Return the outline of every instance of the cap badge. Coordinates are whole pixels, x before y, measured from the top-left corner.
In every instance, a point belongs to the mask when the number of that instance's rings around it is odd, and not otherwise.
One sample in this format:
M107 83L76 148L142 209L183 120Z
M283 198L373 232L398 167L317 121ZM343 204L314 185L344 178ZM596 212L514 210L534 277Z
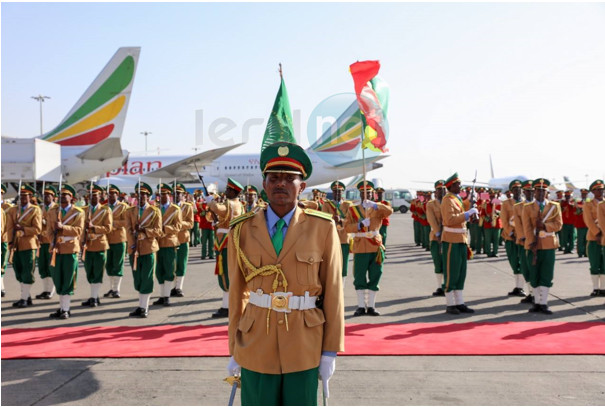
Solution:
M288 155L289 153L289 148L286 146L280 146L277 151L279 156L282 157L284 157Z

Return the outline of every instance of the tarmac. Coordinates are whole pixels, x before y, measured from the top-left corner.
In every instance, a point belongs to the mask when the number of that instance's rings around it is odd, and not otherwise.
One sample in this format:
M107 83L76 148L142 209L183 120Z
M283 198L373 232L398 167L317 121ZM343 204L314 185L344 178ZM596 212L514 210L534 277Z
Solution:
M336 371L330 382L330 405L605 405L605 355L546 356L373 356L369 357L339 356L336 362ZM554 315L527 313L529 306L519 303L519 297L508 297L507 293L515 286L513 276L502 245L497 259L479 255L469 262L465 291L465 302L476 310L475 314L449 315L445 313L445 298L431 296L436 285L430 253L414 244L410 214L394 213L388 230L387 256L377 301L380 317L352 317L357 302L351 274L345 282L346 323L357 323L584 321L605 322L605 298L588 296L592 289L587 258L557 252L554 283L548 300ZM231 388L221 380L227 376L226 367L228 359L223 357L199 357L195 358L44 359L1 360L1 405L226 405ZM19 298L18 284L10 265L5 276L6 297L2 299L1 322L2 328L34 328L68 326L126 326L226 324L226 320L211 319L211 314L221 305L221 292L216 283L213 260L200 260L200 246L191 248L183 298L174 298L170 307L151 307L148 319L130 319L127 314L138 306L129 265L125 267L120 299L101 299L102 305L96 309L80 306L90 295L90 288L81 265L76 292L72 300L72 317L64 321L51 320L47 316L58 308L58 296L48 300L34 300L34 306L23 309L12 308L11 304ZM32 288L32 297L43 290L39 277ZM106 280L102 293L109 290ZM234 404L239 405L239 393ZM349 275L353 265L351 256Z

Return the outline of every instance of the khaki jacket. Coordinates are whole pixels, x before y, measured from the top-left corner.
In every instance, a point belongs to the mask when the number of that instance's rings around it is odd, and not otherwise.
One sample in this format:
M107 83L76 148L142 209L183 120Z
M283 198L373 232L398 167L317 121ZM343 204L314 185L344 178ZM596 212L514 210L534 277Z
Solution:
M516 239L516 243L519 245L524 245L525 239L525 235L523 225L523 214L524 208L527 203L528 202L523 201L516 203L513 207L513 211L514 215L513 224L514 235Z
M586 202L584 207L583 216L584 221L588 229L587 236L587 241L599 241L598 235L600 230L598 225L597 214L597 206L600 202L595 199L590 200L592 201Z
M440 241L440 237L442 233L442 226L441 203L436 199L432 199L427 204L427 220L431 228L429 237L431 241ZM438 238L437 233L441 234Z
M336 227L339 237L340 244L348 244L349 240L348 234L346 230L347 220L347 215L352 202L348 201L342 201L339 208L336 207L336 203L332 201L326 201L322 207L322 211L329 214L333 216L337 215L341 217L342 222L342 226L336 224Z
M8 214L8 209L9 209L14 206L10 202L4 201L3 203L2 201L1 208L4 209Z
M500 214L500 218L502 222L502 236L504 240L511 241L515 242L516 240L515 232L516 232L515 226L516 218L514 211L514 207L517 202L512 198L502 201L502 208Z
M238 225L232 228L228 237L228 264L230 285L229 294L229 352L241 366L252 371L268 374L280 374L307 370L319 366L321 351L344 352L344 301L342 283L342 258L338 235L332 221L310 214L297 207L289 225L280 255L276 255L267 227L264 210L258 211L242 222L238 245L233 235ZM288 287L278 286L277 291L291 292L295 296L304 296L306 291L312 296L323 296L323 309L293 310L287 314L249 304L247 299L251 290L260 293L274 293L272 286L277 274L255 276L246 283L244 275L249 275L250 269L238 256L238 248L244 253L253 267L281 265Z
M18 251L30 250L39 248L38 236L42 230L42 214L39 207L30 203L23 211L20 206L14 206L8 210L7 217L7 230L10 245L16 240L16 245L15 249ZM13 230L18 222L25 229L18 231ZM13 237L16 231L16 239Z
M451 193L447 193L441 203L441 213L444 230L441 238L442 242L455 243L468 243L467 233L466 232L466 223L463 204L459 197ZM445 227L455 229L461 233L459 233L445 230Z
M597 209L597 215L598 225L601 231L601 240L600 244L605 247L605 201L602 201L598 204Z
M80 242L84 228L85 222L85 214L83 210L77 207L72 203L71 207L67 213L62 217L63 229L57 231L57 250L59 254L71 254L80 252ZM58 205L48 212L47 226L46 224L48 234L54 237L56 223L59 218L59 212L61 207Z
M2 207L1 212L1 242L3 243L8 242L8 237L6 225L7 219L6 213L4 209Z
M238 198L234 198L223 203L217 203L216 201L212 201L208 206L210 210L216 214L218 219L218 223L216 226L216 234L217 240L220 240L225 233L221 232L218 232L218 229L228 230L230 222L237 217L244 213L244 208Z
M52 233L52 229L47 228L50 210L51 210L59 205L55 202L52 202L47 211L45 204L40 205L42 216L42 230L39 236L39 240L40 244L51 244L53 240L54 234Z
M125 242L127 241L127 234L126 230L129 226L129 217L128 212L130 208L127 203L117 201L113 208L107 203L107 207L112 211L112 219L113 221L111 230L107 236L108 244L115 244Z
M545 205L541 214L539 208L539 203L535 201L524 206L523 215L523 223L525 238L525 249L530 250L532 243L536 241L535 225L539 215L542 219L546 227L546 236L538 237L538 241L537 250L544 250L555 249L559 247L559 242L556 233L562 229L562 217L559 203L550 201L545 198ZM543 218L548 215L547 219ZM552 206L554 208L551 213Z
M179 241L178 234L181 229L181 209L176 205L171 203L162 215L162 234L158 241L160 248L176 247L180 245ZM161 212L161 206L157 209Z
M181 227L178 233L178 240L179 244L188 243L190 240L190 231L193 227L194 223L194 209L192 204L188 202L182 202L180 207L181 215Z
M377 253L382 244L382 237L378 232L382 224L382 220L393 213L392 207L380 203L376 203L377 209L368 208L366 216L366 210L360 205L356 205L362 215L370 219L370 226L365 230L359 230L359 221L356 221L352 212L353 205L351 205L347 213L346 224L346 231L349 233L354 233L352 253ZM366 237L360 235L365 232L370 232L373 236Z
M306 209L320 210L321 211L322 209L319 202L314 200L300 200L298 202L300 206L305 208Z
M133 255L137 247L139 255L146 255L157 252L159 249L158 238L163 235L162 228L162 215L160 210L149 202L144 208L142 215L138 216L139 206L130 207L128 211L129 225L127 229L128 237L128 253ZM144 229L143 232L138 233L136 245L135 242L135 228L139 222Z
M84 243L88 252L97 252L106 251L109 247L107 235L112 229L113 221L112 212L109 206L98 204L94 214L91 212L90 207L85 213L85 227L88 227L92 221L93 227L88 229L88 232L83 233L83 238L88 239Z

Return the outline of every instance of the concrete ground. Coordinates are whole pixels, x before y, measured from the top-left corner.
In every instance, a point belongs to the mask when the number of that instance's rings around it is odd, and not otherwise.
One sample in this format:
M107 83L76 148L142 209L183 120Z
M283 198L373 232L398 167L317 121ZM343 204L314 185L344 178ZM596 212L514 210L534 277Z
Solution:
M605 356L460 356L338 357L336 372L330 382L330 405L605 405ZM476 310L475 314L455 316L445 315L445 298L430 296L436 287L430 253L413 245L412 224L409 214L396 213L391 218L387 248L387 257L377 302L382 317L351 317L357 303L351 276L347 279L345 288L346 318L349 323L478 322L540 321L605 321L605 298L588 297L592 289L586 258L579 259L575 254L557 254L554 284L548 300L554 315L530 314L527 306L519 303L519 298L505 295L513 288L513 277L502 246L497 259L480 255L469 263L465 294L466 303ZM137 359L66 359L2 360L1 405L226 405L229 395L229 386L221 381L226 375L227 358L141 358ZM127 316L138 304L129 268L123 281L120 299L101 299L102 307L84 308L79 305L91 295L83 268L80 269L77 289L72 302L72 318L64 321L50 320L47 315L58 308L58 298L34 301L34 307L23 309L12 308L11 304L18 299L18 286L10 266L5 277L7 296L2 299L2 328L77 326L121 326L226 324L226 320L214 320L209 315L220 306L221 293L213 273L214 265L210 260L201 261L199 247L191 249L188 273L185 282L185 298L174 299L171 307L151 307L148 319L132 319ZM36 281L32 291L34 295L42 291L41 281Z

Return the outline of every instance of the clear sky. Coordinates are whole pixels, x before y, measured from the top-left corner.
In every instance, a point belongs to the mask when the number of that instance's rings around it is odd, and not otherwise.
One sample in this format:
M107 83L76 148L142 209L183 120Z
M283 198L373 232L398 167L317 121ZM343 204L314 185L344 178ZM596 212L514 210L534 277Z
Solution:
M476 169L480 180L489 180L489 153L493 159L496 178L516 174L560 180L567 174L581 186L605 173L605 5L600 3L503 3L327 3L1 3L1 133L15 138L39 135L39 104L29 97L43 93L53 98L44 103L44 131L53 128L67 113L119 46L142 46L142 50L122 140L124 148L137 153L144 150L143 130L153 132L148 138L149 150L160 148L163 154L193 153L192 147L214 148L208 136L210 126L225 117L237 125L227 135L240 142L246 120L268 118L279 84L277 65L281 61L292 107L301 117L295 133L300 145L308 146L307 121L315 106L332 95L354 90L348 66L357 60L380 59L382 77L390 86L388 154L383 169L370 173L388 187L406 187L414 180L437 180L457 171L464 180L472 178ZM250 128L248 143L234 152L259 152L265 124ZM196 142L196 111L202 138Z

